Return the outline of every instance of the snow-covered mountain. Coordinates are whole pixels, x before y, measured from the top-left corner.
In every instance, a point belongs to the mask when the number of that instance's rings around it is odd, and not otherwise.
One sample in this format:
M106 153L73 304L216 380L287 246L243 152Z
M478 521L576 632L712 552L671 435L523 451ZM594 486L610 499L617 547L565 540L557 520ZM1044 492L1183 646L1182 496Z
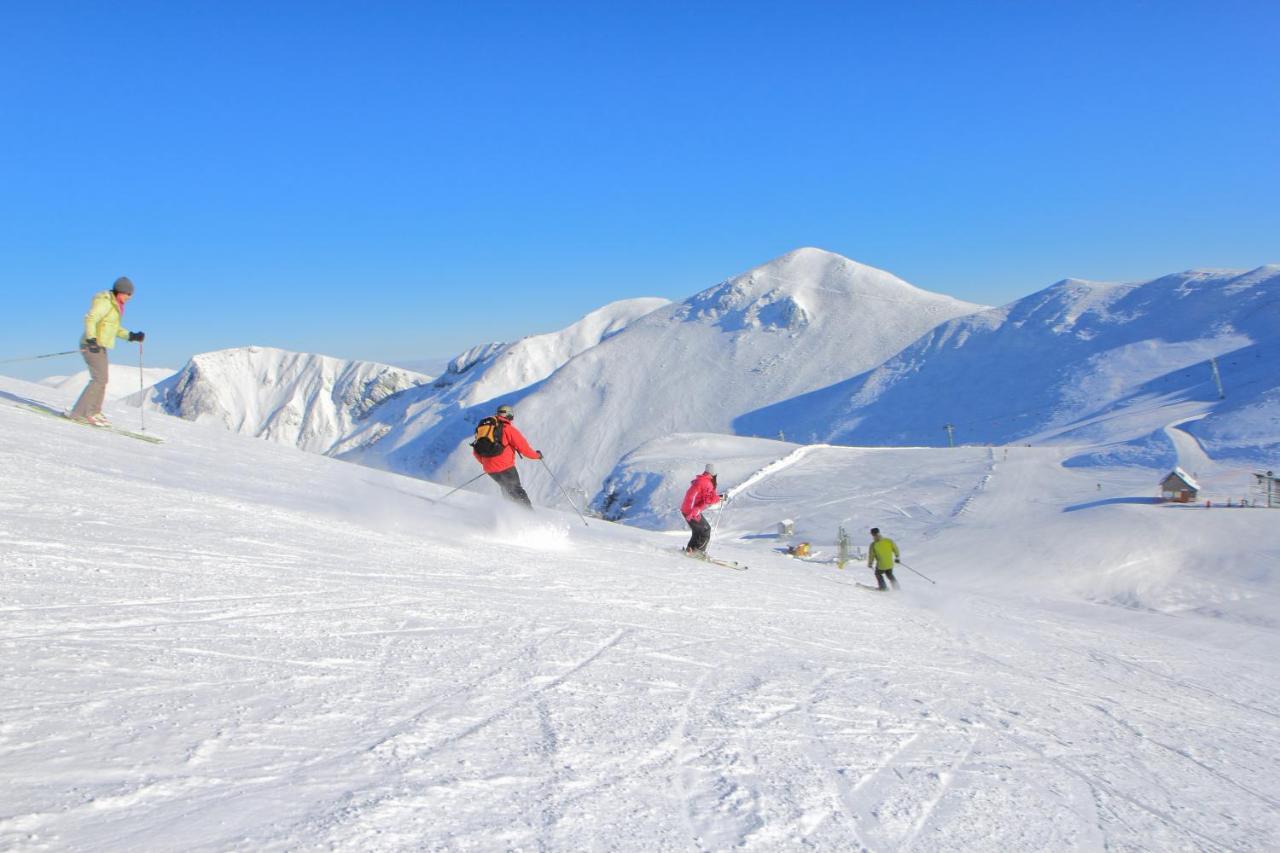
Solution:
M130 398L135 405L144 397L148 407L190 420L216 422L233 431L325 454L376 406L397 393L431 382L431 377L382 364L344 360L320 355L295 353L268 347L253 346L198 354L179 372L147 392Z
M471 348L449 362L446 372L433 384L436 389L449 389L446 393L434 395L443 403L466 407L527 387L548 377L571 359L618 334L637 320L669 304L670 300L659 298L636 298L615 302L591 312L575 323L557 332L529 336L512 343L490 343Z
M669 302L663 298L639 298L616 302L595 311L559 332L526 337L513 343L492 343L475 347L451 360L444 374L435 378L378 363L347 361L262 347L229 350L198 355L177 375L145 396L149 407L191 419L214 420L235 431L328 454L350 453L387 438L397 423L411 418L424 427L436 423L449 412L519 389L548 375L565 361L614 334L634 320ZM379 447L388 450L395 445L395 434ZM363 460L384 468L374 456ZM367 417L378 406L378 419Z
M1131 284L1065 280L1016 302L945 322L880 366L832 386L752 412L733 424L739 433L771 435L778 433L845 444L946 446L945 424L951 424L958 443L1055 442L1103 445L1091 455L1164 464L1174 451L1161 429L1177 406L1189 417L1205 416L1189 428L1215 454L1257 458L1280 449L1280 266L1272 265L1249 271L1196 270ZM1216 357L1226 397L1220 401L1210 359Z
M366 432L385 428L386 438L374 446L367 443L348 458L442 480L458 482L472 475L474 466L466 442L475 422L502 402L517 404L518 425L547 458L565 484L593 495L621 457L647 440L679 431L730 431L735 418L758 407L824 386L874 367L937 324L981 307L917 288L888 273L818 249L799 249L681 301L653 311L570 359L543 380L501 395L479 394L458 401L460 408L448 416L422 420L410 409L384 408L374 414ZM558 494L558 486L544 476L529 483L531 493L547 501ZM488 357L483 349L469 357Z
M309 394L295 395L280 371L233 365L199 383L173 378L158 399L164 410L212 417L238 431L261 434L358 463L450 483L469 480L477 471L466 446L475 422L502 403L517 405L517 425L546 456L549 469L525 464L527 487L539 503L559 502L561 485L602 502L635 487L646 474L632 451L676 434L715 433L840 444L944 446L949 423L957 443L1057 442L1089 445L1074 464L1121 461L1167 464L1175 455L1164 426L1178 419L1214 453L1255 461L1280 448L1280 384L1276 378L1280 266L1241 271L1194 271L1131 284L1066 280L1004 307L986 309L918 289L891 275L817 249L800 249L675 304L651 298L612 303L560 332L475 347L454 358L443 375L395 394L365 396L345 420L330 415L327 406L308 412ZM1217 357L1227 398L1220 401L1207 358Z

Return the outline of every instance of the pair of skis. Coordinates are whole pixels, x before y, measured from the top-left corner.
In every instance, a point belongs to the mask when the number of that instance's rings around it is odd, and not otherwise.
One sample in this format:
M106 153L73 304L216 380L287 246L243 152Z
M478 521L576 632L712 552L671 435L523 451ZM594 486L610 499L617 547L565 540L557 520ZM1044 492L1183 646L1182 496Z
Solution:
M738 571L746 571L750 567L736 561L715 558L705 554L692 554L682 549L678 552L687 558L709 563Z
M74 424L102 431L109 432L154 444L163 443L163 439L157 436L126 430L113 425L101 426L73 419L63 412L36 404L28 403L22 403L17 408L34 413L56 418Z
M834 578L826 577L825 580L832 583L843 586L853 586L869 592L878 593L889 591L887 590L882 590L876 586L856 581L851 583L847 581L838 580Z
M682 549L678 552L688 558L708 563L739 571L746 571L750 567L736 561L720 559L703 554L691 554ZM878 587L855 581L852 585L867 591L877 593L886 591ZM833 580L832 582L844 585L851 585L846 582Z

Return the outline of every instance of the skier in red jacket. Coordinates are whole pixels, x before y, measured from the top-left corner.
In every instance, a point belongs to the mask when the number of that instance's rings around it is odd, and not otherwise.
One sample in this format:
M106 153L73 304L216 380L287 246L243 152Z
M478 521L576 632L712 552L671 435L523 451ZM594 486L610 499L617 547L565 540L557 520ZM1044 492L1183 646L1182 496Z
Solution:
M488 475L498 483L507 498L532 509L531 500L522 486L516 464L516 453L528 459L543 459L542 453L533 449L521 432L511 424L516 414L510 405L501 405L493 417L483 419L477 429L476 440L472 443L473 455Z
M685 549L686 554L697 556L704 556L710 539L711 527L702 514L703 510L719 502L724 497L717 492L716 473L713 465L709 463L704 467L704 472L694 478L686 494L681 507L681 512L692 531L691 539Z

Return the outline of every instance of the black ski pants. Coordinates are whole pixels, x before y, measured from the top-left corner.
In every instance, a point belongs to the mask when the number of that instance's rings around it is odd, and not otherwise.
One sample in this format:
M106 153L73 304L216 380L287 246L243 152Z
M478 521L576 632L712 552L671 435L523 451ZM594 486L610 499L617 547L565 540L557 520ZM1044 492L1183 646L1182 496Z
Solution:
M493 472L489 475L501 488L506 498L522 505L532 510L532 502L521 484L517 468L513 466L502 471Z
M710 540L711 532L710 523L706 521L705 517L700 516L695 519L686 519L693 534L685 550L691 552L705 552Z
M893 589L899 589L899 585L894 576L892 569L884 570L876 569L875 574L879 589L883 591L887 589L885 578L887 577L892 585Z

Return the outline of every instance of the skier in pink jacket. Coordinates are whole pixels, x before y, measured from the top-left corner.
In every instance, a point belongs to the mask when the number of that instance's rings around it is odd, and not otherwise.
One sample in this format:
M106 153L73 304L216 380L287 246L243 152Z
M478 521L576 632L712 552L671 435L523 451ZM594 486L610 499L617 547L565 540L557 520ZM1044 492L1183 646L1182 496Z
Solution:
M707 464L702 473L694 478L686 494L681 507L681 512L692 531L691 539L685 549L686 554L694 556L705 556L712 528L702 515L703 510L721 501L724 497L717 492L716 473L713 464Z

